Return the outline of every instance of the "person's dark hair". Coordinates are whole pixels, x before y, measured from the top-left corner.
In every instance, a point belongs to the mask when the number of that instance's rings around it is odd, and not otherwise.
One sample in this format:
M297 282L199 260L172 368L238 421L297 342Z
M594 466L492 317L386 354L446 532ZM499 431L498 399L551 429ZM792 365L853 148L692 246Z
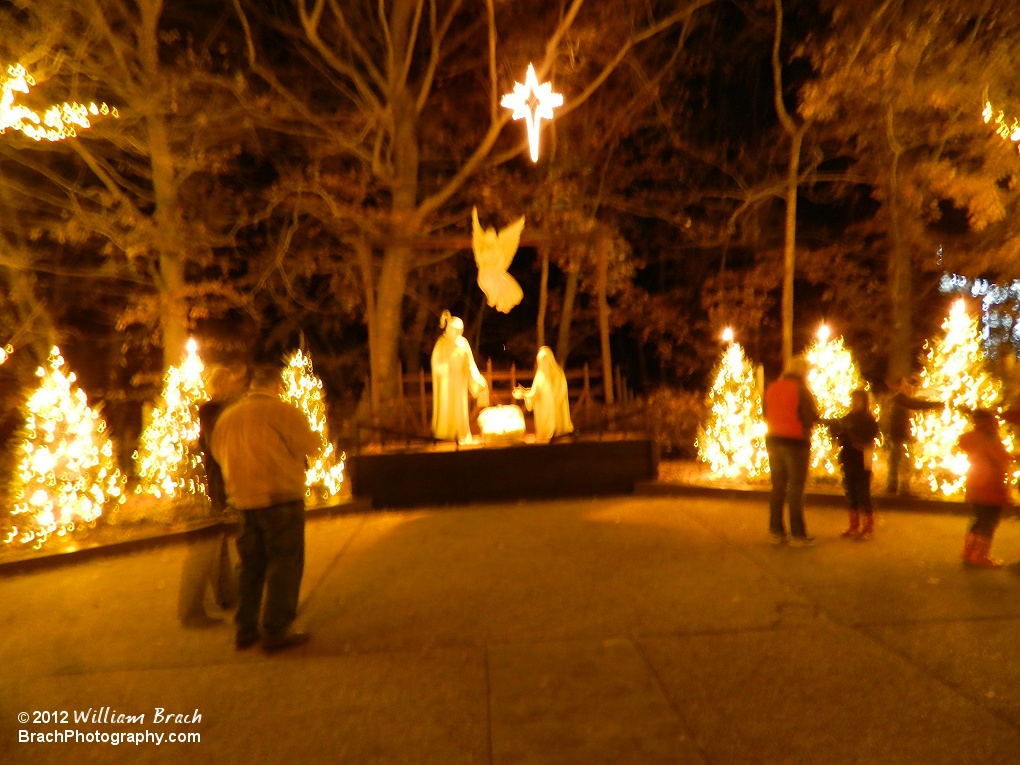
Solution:
M252 368L250 388L255 389L264 389L274 387L282 382L282 369L280 365L276 364L259 364Z

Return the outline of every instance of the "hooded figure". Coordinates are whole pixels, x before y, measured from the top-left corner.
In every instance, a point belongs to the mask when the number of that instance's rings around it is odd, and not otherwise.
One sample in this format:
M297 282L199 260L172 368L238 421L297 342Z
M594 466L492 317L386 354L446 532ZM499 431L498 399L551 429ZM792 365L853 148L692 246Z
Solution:
M469 343L463 336L463 321L457 317L452 317L448 311L444 311L439 322L444 332L435 345L431 358L433 404L432 431L436 439L454 441L469 441L471 437L469 417L469 396L478 400L480 406L488 405L488 388L484 377L478 372Z
M556 361L552 350L547 345L538 350L536 362L537 369L531 388L516 387L513 392L514 398L523 399L528 410L534 412L535 434L538 440L547 441L553 437L568 434L574 430L570 415L567 382L563 371Z

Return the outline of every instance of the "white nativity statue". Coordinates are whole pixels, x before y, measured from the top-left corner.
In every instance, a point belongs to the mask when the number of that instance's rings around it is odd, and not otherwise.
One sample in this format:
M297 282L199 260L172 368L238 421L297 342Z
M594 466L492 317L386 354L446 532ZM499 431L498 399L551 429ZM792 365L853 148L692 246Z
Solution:
M434 347L431 358L433 405L432 432L436 439L465 443L471 440L469 416L469 396L476 399L481 407L488 406L488 387L485 379L480 373L475 363L469 343L463 336L463 322L460 318L451 316L449 311L444 311L439 324L445 330Z
M472 235L472 245L477 266L479 270L477 280L479 286L486 296L488 305L503 313L507 313L522 301L523 292L519 284L507 271L518 248L525 221L524 215L497 233L495 227L481 228L476 208L472 209L473 230Z
M555 436L561 436L573 432L573 426L570 414L567 383L565 374L557 362L551 349L547 346L542 346L538 352L536 362L537 369L531 388L517 386L512 393L515 399L523 399L528 410L534 412L535 435L537 441L547 441Z

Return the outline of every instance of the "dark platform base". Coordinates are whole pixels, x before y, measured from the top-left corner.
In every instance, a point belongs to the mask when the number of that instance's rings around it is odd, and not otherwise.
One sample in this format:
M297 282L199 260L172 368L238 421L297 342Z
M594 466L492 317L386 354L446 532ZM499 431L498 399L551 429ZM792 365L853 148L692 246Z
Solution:
M463 446L458 449L445 445L417 451L366 453L348 457L347 472L355 499L371 500L373 507L404 507L551 498L607 496L633 493L637 482L653 480L657 475L658 451L656 441L646 438L619 438L602 440L567 440L541 444L525 443L506 446Z

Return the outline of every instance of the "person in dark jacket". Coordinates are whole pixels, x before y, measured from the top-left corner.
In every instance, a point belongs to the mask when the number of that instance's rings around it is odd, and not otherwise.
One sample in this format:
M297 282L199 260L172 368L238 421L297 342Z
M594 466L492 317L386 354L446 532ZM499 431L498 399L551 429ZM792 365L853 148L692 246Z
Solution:
M1003 507L1010 503L1008 473L1012 458L1002 442L996 415L989 410L976 410L971 413L973 428L962 435L956 445L967 454L969 465L966 481L966 499L972 510L974 518L968 530L962 555L964 565L980 568L996 568L1002 565L1001 561L991 557L990 552L993 537L998 525Z
M206 591L211 587L214 598L220 607L229 609L235 606L238 598L236 573L230 557L229 533L223 531L216 535L207 535L196 538L189 545L183 566L178 598L178 616L183 627L191 629L218 625L222 621L206 612ZM246 368L239 366L215 366L210 369L205 389L210 399L199 406L199 446L206 474L206 488L214 518L222 522L228 520L229 514L221 469L211 453L211 434L220 412L244 391L246 384Z
M766 442L771 480L769 529L771 543L783 544L787 539L784 517L784 504L789 506L790 546L799 547L812 545L815 539L807 534L803 514L804 491L809 465L811 432L818 419L817 405L806 381L810 365L803 356L795 356L788 361L781 377L769 385L764 394L764 415L768 427Z
M849 527L842 533L843 537L863 540L870 539L874 532L874 519L871 493L872 463L876 438L879 432L878 425L870 410L870 396L866 389L860 388L852 391L850 411L844 417L822 420L823 424L827 425L840 447L838 458L842 469L844 490L849 509Z
M886 493L892 495L907 495L907 485L901 485L901 468L906 456L906 447L911 438L910 420L912 412L917 411L937 410L943 407L943 403L924 400L912 395L909 383L905 377L887 379L887 385L893 393L889 403L885 420L885 439L888 449Z

